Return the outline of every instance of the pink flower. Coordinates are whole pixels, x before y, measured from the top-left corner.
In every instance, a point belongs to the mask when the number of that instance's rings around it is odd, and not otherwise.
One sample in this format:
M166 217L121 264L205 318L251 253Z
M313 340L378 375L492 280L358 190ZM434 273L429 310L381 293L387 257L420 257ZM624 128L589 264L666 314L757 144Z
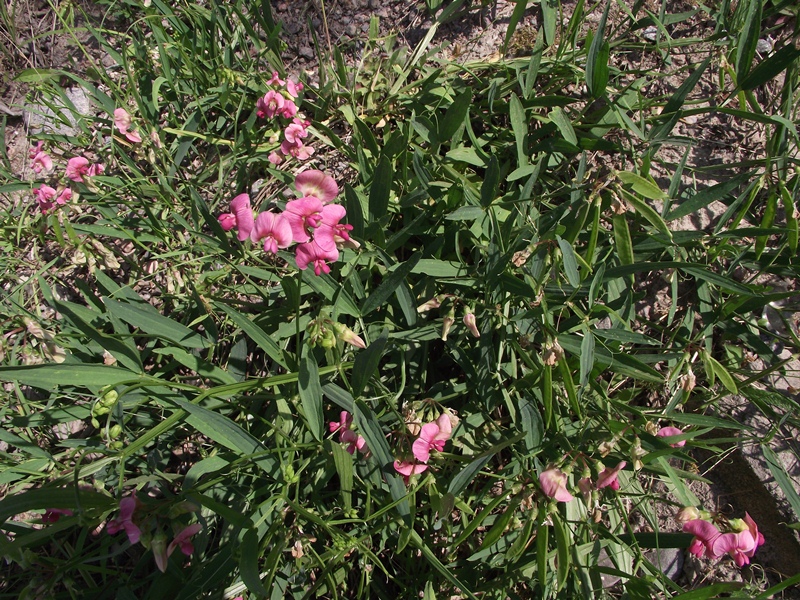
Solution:
M298 174L295 178L295 188L303 196L312 196L321 200L324 205L333 201L339 193L339 188L334 178L319 170L309 169Z
M245 241L250 237L254 227L255 221L248 194L240 194L231 201L231 213L226 213L219 216L218 219L223 230L228 231L234 228L238 228L238 237L239 241Z
M340 429L345 430L349 429L353 419L348 411L340 411L340 422L329 422L329 429L332 434Z
M44 143L41 139L40 141L37 142L35 146L34 146L29 149L29 158L33 159L34 157L42 151Z
M577 485L585 501L589 502L592 492L596 488L589 477L584 477L578 480Z
M393 464L396 471L403 476L405 482L408 483L410 476L417 474L422 473L428 469L428 465L414 463L407 461L402 461L395 460Z
M322 219L322 214L323 204L321 200L312 196L307 196L296 200L288 201L283 214L289 222L292 232L294 241L300 243L305 243L310 241L311 237L309 231L318 227Z
M72 510L66 509L50 508L52 509L46 509L44 513L41 518L43 523L54 523L58 521L62 515L65 516L71 516L74 514Z
M286 84L286 90L289 95L293 98L297 98L300 92L304 87L302 83L296 83L290 80L287 80L285 86Z
M539 477L539 482L545 495L554 499L559 502L567 502L572 501L573 497L566 488L567 479L567 475L557 468L549 468L541 473Z
M87 176L94 177L92 176L101 175L104 171L104 165L99 163L95 163L90 166L87 172Z
M303 143L298 140L293 143L285 140L281 143L280 150L285 155L290 155L300 160L307 160L314 152L314 148L303 144Z
M619 490L620 486L618 479L618 472L626 466L626 461L620 461L614 469L606 467L600 474L596 484L597 489L601 489L605 487L611 487L612 490Z
M123 108L117 108L114 112L114 124L120 134L124 135L128 140L134 143L140 143L142 140L141 136L135 131L130 131L129 129L132 123L132 118L128 112Z
M300 139L305 139L308 135L308 130L300 123L294 122L287 126L284 131L284 136L287 141L294 144L298 143Z
M55 189L49 186L43 184L38 188L34 188L32 192L37 200L39 207L42 212L46 212L50 210L54 207L53 198L55 198L57 193Z
M669 437L683 434L683 431L681 429L671 426L666 426L668 427L663 427L655 434L659 437ZM682 447L686 444L686 440L681 440L674 443L671 443L670 446L675 448Z
M280 79L278 71L273 71L271 79L267 81L267 85L280 86L284 86L286 82Z
M340 442L347 444L347 453L354 454L357 449L363 453L368 452L365 439L351 430L347 429L341 431L340 436Z
M422 463L427 463L430 457L430 450L442 451L445 443L451 436L451 423L448 415L443 413L435 422L426 424L422 426L418 439L413 442L412 449L412 453L417 460Z
M321 214L322 218L314 234L315 240L322 246L328 248L333 248L350 240L349 232L353 229L353 226L348 224L340 224L339 221L346 216L346 209L340 205L336 204L329 204L322 207Z
M298 112L298 108L294 101L290 99L285 99L283 105L279 111L281 115L285 118L289 119L294 117Z
M46 152L38 151L32 158L31 168L37 175L43 171L50 171L53 167L53 163L51 157ZM41 146L42 142L38 142L37 147Z
M337 261L340 254L336 248L330 249L323 248L313 240L311 242L300 244L296 247L295 255L296 263L299 269L303 270L307 269L309 265L313 265L314 272L318 277L322 272L330 274L330 268L327 263Z
M89 165L89 160L83 157L75 157L69 160L66 169L66 177L76 182L83 182L83 175L88 175Z
M106 527L108 533L113 535L124 529L131 544L135 544L139 541L141 534L141 530L132 520L134 513L138 506L138 500L134 493L130 496L124 498L120 501L119 516L108 523Z
M354 433L350 428L353 420L352 416L346 411L340 411L340 422L329 422L329 429L332 433L338 431L340 432L339 438L342 443L348 444L347 451L351 454L358 450L365 454L370 452L363 437Z
M259 214L250 235L250 239L255 243L263 239L264 250L268 253L277 254L278 249L283 249L289 247L293 241L292 227L284 215L267 211Z
M714 548L715 541L720 537L721 533L712 523L701 519L694 519L683 524L683 531L687 533L692 533L695 537L692 541L689 547L689 552L699 557L704 555L708 558L717 559L723 552L717 553Z
M193 544L191 543L190 538L202 530L202 526L199 522L186 527L177 534L167 548L167 556L171 556L176 547L180 547L181 551L184 555L189 556L194 552Z
M270 90L264 96L257 101L257 115L261 118L272 118L283 109L286 100L283 95L276 91Z
M274 151L270 153L268 157L268 161L274 165L277 165L283 162L283 158Z
M58 196L55 202L59 205L63 205L67 203L71 198L72 194L72 190L69 188L64 188Z
M723 534L716 538L713 543L713 550L715 554L720 555L729 553L739 567L743 566L750 563L750 559L754 554L758 546L762 545L765 540L763 535L759 532L756 524L747 512L743 520L734 520L747 528L736 532Z

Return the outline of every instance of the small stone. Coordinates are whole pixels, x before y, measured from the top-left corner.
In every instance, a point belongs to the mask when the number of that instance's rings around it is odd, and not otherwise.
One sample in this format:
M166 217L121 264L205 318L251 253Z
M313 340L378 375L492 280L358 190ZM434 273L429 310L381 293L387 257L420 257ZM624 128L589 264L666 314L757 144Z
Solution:
M771 53L773 49L773 45L772 41L768 38L763 38L758 40L757 44L756 49L759 54L764 55Z
M345 31L345 32L348 36L352 37L356 35L358 31L357 27L353 24L351 23L346 26Z
M658 30L656 26L651 25L646 28L643 33L644 39L651 42L655 42L658 34Z
M675 548L662 548L656 550L656 554L651 558L651 562L657 567L670 579L674 581L682 574L684 561L684 550Z
M381 6L381 0L369 0L369 8L375 10L380 8Z
M305 45L307 46L301 46L299 50L299 55L304 58L311 60L314 58L314 53L312 47Z
M52 98L53 103L69 124L69 126L60 119L49 106L35 104L23 113L23 117L31 132L35 134L41 132L54 133L64 135L77 135L81 132L78 123L79 119L91 118L92 108L92 103L86 91L81 87L75 86L66 90L65 94L75 108L74 112L63 105L57 97Z

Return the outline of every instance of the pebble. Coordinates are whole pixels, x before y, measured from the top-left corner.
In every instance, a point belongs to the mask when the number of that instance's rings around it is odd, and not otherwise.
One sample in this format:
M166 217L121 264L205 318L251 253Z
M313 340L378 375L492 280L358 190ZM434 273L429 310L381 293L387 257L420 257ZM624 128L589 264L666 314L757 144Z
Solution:
M314 59L315 55L313 50L310 46L304 45L299 48L299 55L304 58L311 60Z
M758 40L757 44L756 49L759 54L764 55L771 53L773 49L773 45L772 41L768 38L763 38Z
M86 91L81 87L76 86L66 89L65 94L75 108L75 113L62 104L58 97L51 98L54 104L65 118L69 124L64 123L59 119L51 108L42 104L33 104L23 112L23 117L32 134L43 132L74 136L80 134L80 129L77 125L79 119L89 118L92 113L92 103Z
M658 31L657 27L651 25L646 28L643 33L644 39L651 42L655 42L657 37Z

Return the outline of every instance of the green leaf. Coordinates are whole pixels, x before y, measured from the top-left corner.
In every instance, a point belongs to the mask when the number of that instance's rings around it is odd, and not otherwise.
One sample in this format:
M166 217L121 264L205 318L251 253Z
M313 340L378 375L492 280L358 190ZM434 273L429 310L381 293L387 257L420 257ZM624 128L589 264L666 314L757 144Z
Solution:
M731 178L718 184L706 188L698 192L693 196L683 202L673 210L665 217L668 222L693 213L698 210L717 200L721 200L748 180L751 175L751 171Z
M314 356L306 344L299 366L298 389L305 416L310 430L315 439L321 440L323 435L322 389L320 383L318 366Z
M484 207L488 207L496 197L500 174L499 164L496 157L492 155L485 173L484 180L481 186L481 205Z
M242 539L239 563L240 573L242 580L250 592L264 598L269 597L269 591L262 585L259 569L259 559L261 552L257 532L252 529L246 531Z
M44 488L31 489L7 495L0 501L0 525L11 517L35 510L53 508L77 510L96 509L105 511L110 510L118 504L111 496L92 491L80 490L73 488L57 488L48 487Z
M118 301L104 296L103 302L106 308L110 313L129 324L140 329L145 334L161 339L166 339L184 348L206 348L212 345L210 341L187 327L159 313L150 305L144 302L138 305Z
M406 261L398 265L379 286L376 290L369 295L363 303L360 311L362 316L365 316L373 311L383 304L396 291L399 286L404 284L406 278L411 272L422 256L422 251L417 251Z
M737 49L735 63L737 82L744 81L750 72L751 67L756 50L757 44L761 34L762 0L740 0L747 2L747 10L743 20L744 25L739 35L737 42Z
M448 142L453 139L458 129L465 123L471 103L472 93L469 89L457 96L448 108L439 124L437 136L440 143Z
M622 194L627 202L632 206L637 213L643 217L660 232L671 242L673 240L672 233L664 221L658 213L644 201L622 189Z
M508 23L507 28L502 47L502 53L506 54L510 40L511 40L518 24L524 16L528 2L527 0L515 0L515 6Z
M633 265L634 261L633 246L625 214L614 214L612 218L613 226L613 233L619 260L622 265ZM606 280L610 279L607 272Z
M609 75L609 68L608 63L610 50L609 45L604 36L605 30L605 26L611 2L609 1L606 5L591 43L587 57L585 76L587 87L590 95L594 98L600 98L605 92Z
M474 478L488 462L493 455L489 454L475 459L459 472L451 481L448 487L448 492L458 497Z
M771 80L790 66L800 55L800 48L796 47L792 43L788 43L757 65L744 79L739 81L739 88L746 91L752 90Z
M634 191L646 198L654 200L664 199L668 197L658 186L656 183L637 174L632 172L622 171L617 171L616 176L626 185L630 185Z
M381 359L383 357L388 340L388 329L384 329L378 338L372 341L369 346L357 354L353 366L351 378L351 384L352 392L355 397L360 397L370 379L377 370Z
M392 182L391 161L385 156L381 156L374 173L371 185L368 204L370 215L372 221L378 221L387 214Z
M709 364L714 373L720 380L720 381L727 390L733 394L738 393L738 387L736 384L735 380L724 366L715 359L706 353L704 353L703 360Z
M512 92L509 103L509 107L511 124L515 139L517 154L517 160L518 170L528 165L528 159L526 151L526 140L528 133L528 127L524 109L517 95ZM518 1L517 6L525 6L526 2L524 1Z
M627 534L621 534L617 536L622 542L630 546L635 545L641 548L687 548L690 544L694 536L686 533L666 533L644 532L645 533Z
M140 375L119 367L89 364L47 364L9 367L0 365L0 380L7 381L16 381L21 384L48 390L66 387L83 387L91 389L95 389L106 386L115 386L122 383L132 384L158 382L156 378L144 375Z
M550 120L555 124L564 139L573 145L577 146L578 140L571 122L565 111L560 106L556 106L551 112L549 116Z
M334 442L330 440L326 440L326 447L332 456L339 479L342 498L346 509L350 509L352 505L353 477L353 456L350 455L342 444Z
M459 221L473 220L481 218L485 215L485 210L483 207L471 205L466 205L458 208L444 217L448 220Z
M553 515L553 531L555 535L557 552L556 556L557 560L557 590L561 590L566 582L570 569L570 551L572 544L567 535L566 525L558 515Z
M556 34L557 20L559 17L559 10L556 3L551 0L539 0L543 18L543 25L545 41L549 45L553 45L556 41Z
M238 380L226 371L204 360L193 354L179 348L171 347L154 349L154 354L172 357L176 361L185 367L189 368L200 376L222 384L236 384Z
M29 68L19 72L13 79L18 82L36 84L51 80L57 80L61 73L57 70L51 69L43 69Z
M787 473L785 467L780 459L768 444L765 443L760 446L769 469L785 496L794 513L797 520L800 520L800 498L791 479Z
M581 343L580 362L580 383L581 387L585 387L588 383L589 378L594 366L595 339L591 331L585 327L583 339Z
M576 288L580 286L580 276L578 271L577 262L572 244L558 236L556 238L561 251L564 270L565 274L570 285Z
M252 459L269 477L276 478L279 473L279 466L277 462L269 453L266 447L254 437L228 418L218 413L175 397L171 397L163 402L176 405L188 413L186 421L199 432L215 442L238 453L243 458Z
M270 358L283 367L287 369L287 365L280 348L267 333L258 326L245 315L237 311L223 302L214 302L214 306L218 309L226 313L242 331L266 353Z

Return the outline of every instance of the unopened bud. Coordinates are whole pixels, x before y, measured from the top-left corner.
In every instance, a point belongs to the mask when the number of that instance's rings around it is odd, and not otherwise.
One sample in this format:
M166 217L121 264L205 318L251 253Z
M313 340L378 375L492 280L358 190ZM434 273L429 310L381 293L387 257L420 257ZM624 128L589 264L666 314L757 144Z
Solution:
M702 518L701 513L696 507L684 507L677 513L676 518L680 523L684 523Z
M451 310L445 315L443 319L442 331L441 340L446 341L450 330L455 321L455 312L451 307Z
M333 323L333 329L335 330L336 334L339 339L360 349L366 348L366 345L362 338L356 334L348 327L337 322Z
M464 324L466 325L472 335L476 338L480 338L480 333L477 327L475 315L473 314L471 310L467 309L465 312L463 319Z
M417 307L417 312L422 313L427 312L433 309L437 309L442 305L438 297L435 297L422 304Z

